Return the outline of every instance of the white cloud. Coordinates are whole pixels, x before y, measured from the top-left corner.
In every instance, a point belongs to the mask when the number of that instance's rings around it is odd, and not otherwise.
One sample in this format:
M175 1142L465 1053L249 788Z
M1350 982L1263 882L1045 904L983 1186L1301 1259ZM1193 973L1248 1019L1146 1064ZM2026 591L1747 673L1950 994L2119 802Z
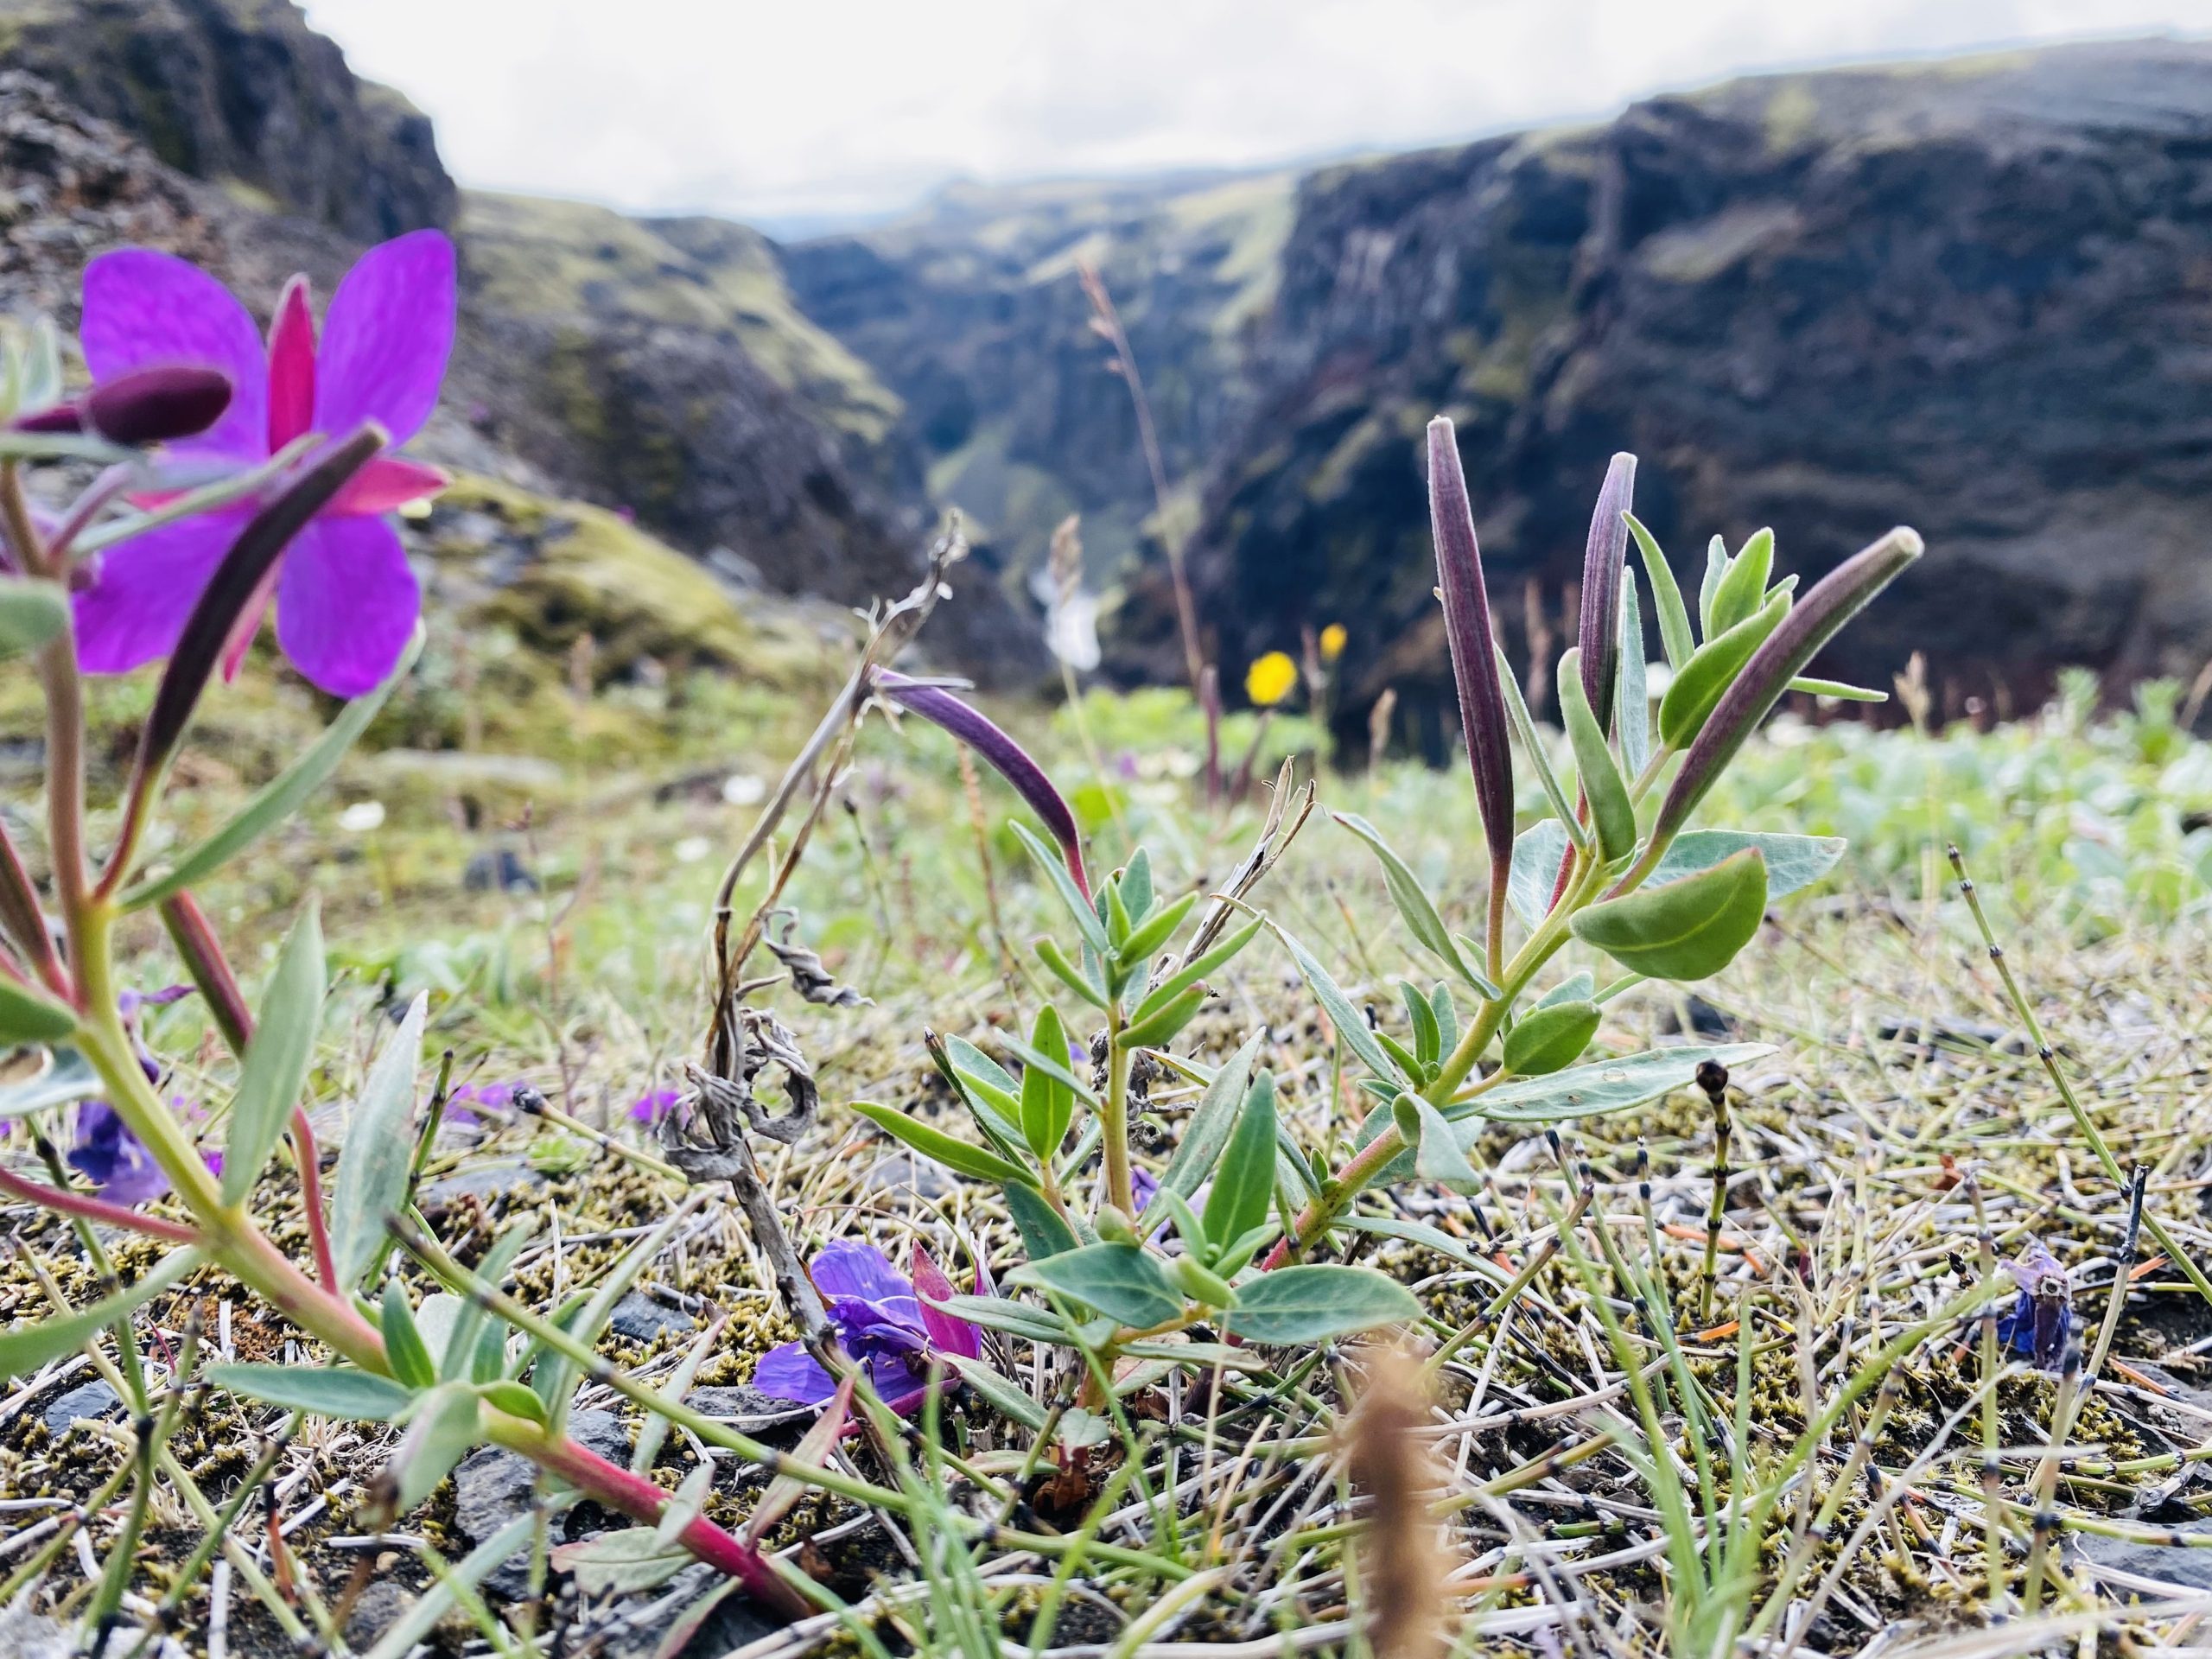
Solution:
M435 118L447 162L467 184L588 198L637 209L706 209L754 219L876 212L899 207L948 178L1013 179L1271 162L1452 139L1503 126L1607 112L1632 97L1759 68L2087 35L2212 29L2212 0L1128 0L1107 7L1084 0L306 0L310 21L343 43L356 70L402 88Z

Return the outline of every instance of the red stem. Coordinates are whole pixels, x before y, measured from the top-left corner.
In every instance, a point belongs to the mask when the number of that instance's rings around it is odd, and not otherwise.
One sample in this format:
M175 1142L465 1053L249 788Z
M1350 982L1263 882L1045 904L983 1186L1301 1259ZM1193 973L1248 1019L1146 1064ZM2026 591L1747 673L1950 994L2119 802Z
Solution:
M146 1215L104 1200L34 1182L0 1167L0 1191L28 1202L96 1224L125 1229L184 1245L200 1243L199 1235L187 1225Z
M338 1274L321 1200L317 1144L304 1109L294 1107L290 1126L299 1170L302 1206L319 1273L325 1287L334 1294L342 1295L343 1288Z
M19 931L28 936L16 941L48 988L65 1000L74 1001L73 988L56 954L35 886L3 825L0 827L0 902L11 932Z
M570 1440L550 1435L531 1455L543 1467L567 1480L594 1499L645 1525L657 1525L670 1496L654 1483L613 1464ZM814 1610L779 1576L762 1555L700 1514L686 1526L677 1539L693 1555L739 1580L756 1600L788 1618L798 1618Z

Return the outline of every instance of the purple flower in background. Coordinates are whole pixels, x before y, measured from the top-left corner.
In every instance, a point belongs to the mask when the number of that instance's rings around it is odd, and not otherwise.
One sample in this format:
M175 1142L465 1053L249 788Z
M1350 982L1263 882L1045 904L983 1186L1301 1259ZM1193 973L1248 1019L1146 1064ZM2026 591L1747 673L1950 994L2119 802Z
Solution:
M922 1300L918 1290L925 1290L933 1303L952 1295L953 1287L925 1252L916 1249L914 1280L899 1275L887 1256L873 1246L842 1241L826 1245L811 1263L810 1275L843 1349L867 1369L871 1382L888 1407L901 1413L912 1409L925 1396L931 1351L976 1358L982 1351L976 1327ZM769 1397L817 1405L833 1397L836 1383L801 1344L782 1344L760 1357L753 1385Z
M319 344L303 277L294 277L280 299L265 346L245 307L212 276L175 257L133 247L103 255L86 269L81 338L86 362L98 382L156 366L200 363L227 375L232 389L227 409L203 434L172 446L175 455L227 471L253 467L309 431L336 437L372 419L399 446L419 432L435 404L454 328L454 251L442 232L421 230L369 250L340 282L328 306ZM415 628L420 594L388 512L436 492L444 478L432 468L386 454L370 461L283 553L268 592L247 608L226 660L233 674L270 597L276 600L278 642L305 677L331 694L353 697L372 689L389 675ZM106 552L93 582L76 595L76 626L82 664L91 672L123 673L170 652L199 593L258 507L250 500L149 531Z
M649 1126L656 1126L674 1109L682 1099L681 1092L675 1090L657 1090L642 1096L629 1106L627 1116L633 1120Z
M1147 1169L1140 1166L1131 1168L1132 1190L1138 1212L1142 1213L1160 1191L1160 1184L1158 1179Z
M466 1084L452 1090L447 1097L443 1115L446 1121L466 1125L480 1123L483 1119L474 1107L498 1116L512 1111L514 1096L519 1085L512 1082L496 1082L488 1084Z
M1999 1343L2028 1356L2037 1368L2052 1372L2059 1369L2072 1328L2071 1287L2063 1266L2039 1241L2031 1241L2018 1258L2006 1265L2021 1290L2014 1308L1998 1322Z
M145 1147L106 1101L91 1100L78 1108L75 1141L66 1160L90 1180L108 1201L129 1206L143 1205L168 1191L169 1182Z

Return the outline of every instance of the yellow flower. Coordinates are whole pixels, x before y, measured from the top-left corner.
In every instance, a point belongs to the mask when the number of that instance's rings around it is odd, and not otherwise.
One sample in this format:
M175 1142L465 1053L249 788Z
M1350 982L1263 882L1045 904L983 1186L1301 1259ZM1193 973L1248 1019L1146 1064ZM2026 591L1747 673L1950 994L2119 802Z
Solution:
M1299 677L1296 665L1287 653L1275 650L1255 659L1248 669L1244 688L1249 700L1256 706L1271 707L1281 702L1295 686Z
M1332 664L1342 654L1347 643L1348 634L1345 626L1340 623L1331 623L1321 630L1319 639L1319 654L1323 663Z

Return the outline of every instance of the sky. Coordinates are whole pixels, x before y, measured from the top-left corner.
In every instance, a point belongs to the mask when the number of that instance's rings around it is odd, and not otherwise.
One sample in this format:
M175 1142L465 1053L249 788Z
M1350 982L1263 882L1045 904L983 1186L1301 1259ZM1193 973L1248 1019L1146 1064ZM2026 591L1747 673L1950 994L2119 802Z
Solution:
M356 72L398 87L434 118L446 164L465 185L592 200L638 211L706 211L772 225L861 219L897 211L956 178L993 181L1278 163L1448 141L1502 128L1604 116L1635 97L1755 71L2057 39L2163 31L2212 35L2212 0L304 0L309 20L343 45Z

